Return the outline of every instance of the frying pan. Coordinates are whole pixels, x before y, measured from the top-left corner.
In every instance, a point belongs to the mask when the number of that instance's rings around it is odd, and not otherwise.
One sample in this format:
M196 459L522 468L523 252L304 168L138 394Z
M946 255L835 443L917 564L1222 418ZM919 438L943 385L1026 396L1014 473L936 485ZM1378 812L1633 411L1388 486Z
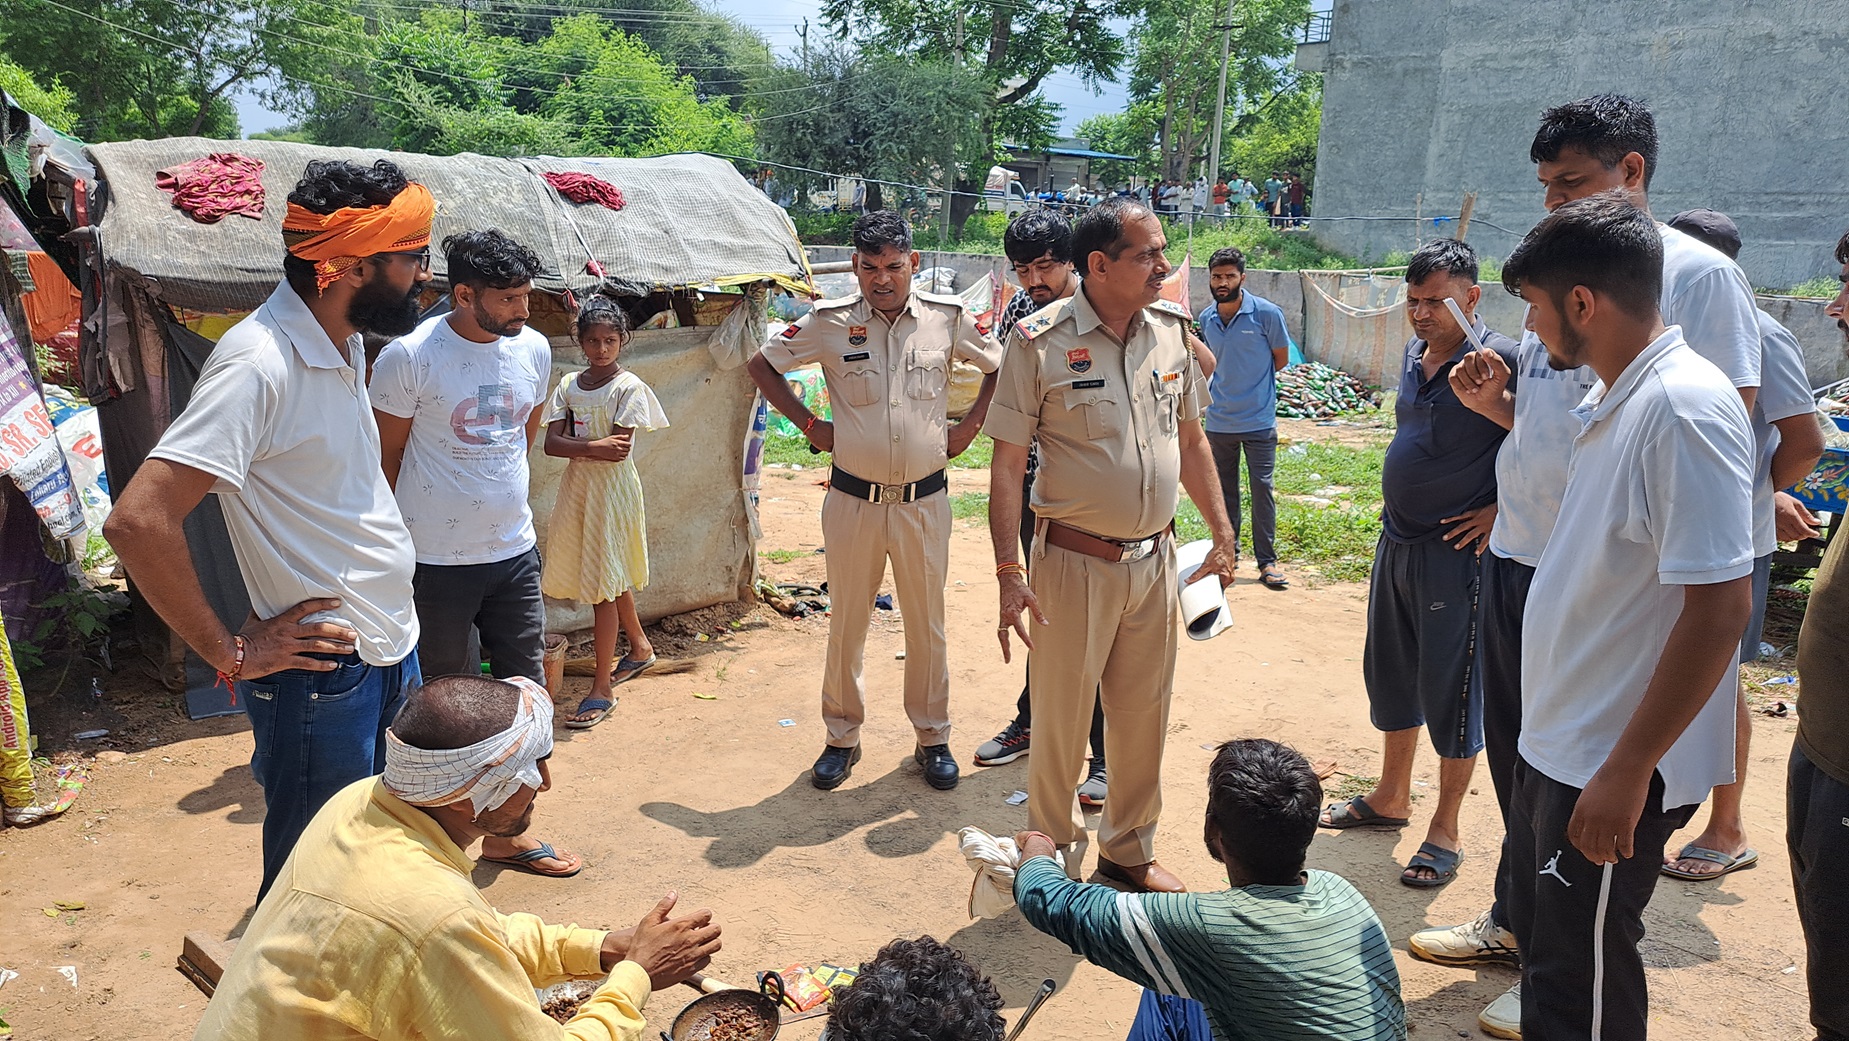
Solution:
M714 990L688 1004L674 1019L669 1030L661 1034L663 1041L704 1041L713 1019L718 1012L729 1010L742 1010L754 1021L755 1029L739 1041L773 1041L779 1030L784 988L782 977L774 972L768 972L756 990L733 988Z

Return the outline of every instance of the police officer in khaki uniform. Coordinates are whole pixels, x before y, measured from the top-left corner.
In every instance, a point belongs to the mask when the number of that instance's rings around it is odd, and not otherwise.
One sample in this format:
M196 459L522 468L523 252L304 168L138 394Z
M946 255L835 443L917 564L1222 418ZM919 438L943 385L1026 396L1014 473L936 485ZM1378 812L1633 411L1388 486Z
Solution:
M1148 208L1129 198L1113 198L1088 211L1074 226L1072 254L1082 279L1079 292L1025 319L1008 338L989 429L995 441L989 517L1000 585L999 638L1007 661L1012 631L1034 652L1030 681L1035 746L1029 769L1029 826L1067 847L1067 870L1077 879L1088 839L1074 787L1082 777L1094 690L1100 688L1111 782L1099 834L1099 874L1143 891L1181 892L1184 884L1154 860L1153 839L1161 804L1160 773L1177 648L1178 598L1172 522L1183 486L1208 523L1215 545L1193 580L1216 576L1223 586L1231 582L1236 543L1202 425L1205 385L1185 334L1189 315L1159 298L1160 283L1169 272L1161 226ZM1031 505L1040 520L1030 560L1022 565L1016 543L1027 449L1037 436L1040 461Z
M860 757L859 732L865 716L862 663L874 600L890 557L905 634L904 699L918 742L915 756L932 788L954 789L960 774L949 748L949 682L944 618L951 520L944 470L947 460L962 453L980 430L993 390L1002 348L966 311L957 297L914 292L911 281L919 262L906 221L889 210L858 217L852 226L853 266L861 290L857 296L822 302L764 347L750 362L749 371L769 402L805 432L812 446L835 455L821 519L832 610L822 691L828 745L813 766L812 784L825 790L840 786ZM803 405L780 373L818 362L827 381L834 422L820 420ZM961 422L951 425L946 414L951 361L968 361L986 374L975 406Z

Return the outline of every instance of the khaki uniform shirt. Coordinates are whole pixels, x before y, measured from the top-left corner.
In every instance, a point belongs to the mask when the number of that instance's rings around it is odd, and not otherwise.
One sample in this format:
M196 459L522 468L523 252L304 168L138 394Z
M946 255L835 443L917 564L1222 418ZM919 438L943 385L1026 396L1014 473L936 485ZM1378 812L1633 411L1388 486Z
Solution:
M875 484L910 484L943 469L947 461L949 375L952 359L967 361L985 373L996 371L1003 351L988 330L967 313L955 296L913 292L896 322L890 322L859 295L821 302L763 348L763 356L779 373L818 362L826 379L835 431L834 462L848 473Z
M986 429L996 440L1026 446L1038 438L1040 462L1031 505L1036 514L1100 536L1117 539L1141 539L1165 529L1173 519L1180 497L1180 424L1199 421L1204 399L1201 375L1184 334L1189 317L1179 307L1162 301L1143 310L1132 320L1127 341L1120 343L1100 320L1082 290L1022 320L1010 335Z

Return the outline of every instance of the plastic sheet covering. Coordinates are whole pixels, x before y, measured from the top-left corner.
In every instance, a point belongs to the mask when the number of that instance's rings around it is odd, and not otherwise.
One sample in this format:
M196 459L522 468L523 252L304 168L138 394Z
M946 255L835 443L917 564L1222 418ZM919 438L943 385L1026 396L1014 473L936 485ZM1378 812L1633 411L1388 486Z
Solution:
M1402 275L1360 271L1305 271L1300 272L1305 309L1303 353L1305 358L1348 372L1374 387L1397 385L1402 351L1411 333L1403 308L1405 287Z
M744 457L755 404L755 387L744 367L717 369L706 346L712 327L636 333L621 359L656 392L673 424L664 430L638 432L632 456L638 468L647 505L651 583L637 593L637 609L645 621L737 599L749 591L754 575L753 550L744 475ZM542 438L532 451L530 500L543 556L565 461L544 455ZM591 627L589 606L548 599L548 632L571 632ZM582 353L567 341L554 340L553 373L555 381L584 368Z
M99 220L106 259L169 305L207 312L248 311L261 303L282 278L281 205L267 207L263 219L200 225L173 209L170 197L155 186L156 171L218 151L235 150L265 163L263 182L270 199L286 198L310 160L341 159L365 163L388 158L432 191L438 202L433 239L464 230L496 227L537 251L545 268L535 285L549 291L589 292L601 283L593 268L622 293L639 294L659 288L776 279L793 288L806 285L808 267L786 215L723 160L691 153L642 159L505 159L465 153L449 157L274 142L173 138L92 145L85 151L108 186L108 202ZM627 204L621 212L563 202L540 175L545 171L589 172L621 188ZM439 247L432 266L437 288L447 289L445 260Z

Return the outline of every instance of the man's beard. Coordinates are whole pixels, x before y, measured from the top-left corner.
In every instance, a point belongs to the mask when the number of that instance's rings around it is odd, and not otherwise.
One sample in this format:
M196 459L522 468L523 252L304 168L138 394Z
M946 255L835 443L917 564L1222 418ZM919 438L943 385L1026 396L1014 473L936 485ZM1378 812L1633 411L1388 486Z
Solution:
M355 293L347 309L347 320L361 331L391 337L405 335L416 329L420 309L419 302L422 286L414 284L408 294L401 294L382 279L366 282Z
M1227 289L1210 288L1210 296L1218 303L1222 303L1229 302L1239 295L1241 290L1239 288Z
M1585 339L1571 330L1562 322L1557 338L1558 342L1547 353L1548 366L1555 371L1566 371L1580 367L1584 364L1581 359L1585 345ZM1565 359L1556 356L1557 350Z
M474 321L483 331L491 335L502 337L514 336L521 332L525 324L525 319L513 320L497 325L486 309L478 305L471 309Z

